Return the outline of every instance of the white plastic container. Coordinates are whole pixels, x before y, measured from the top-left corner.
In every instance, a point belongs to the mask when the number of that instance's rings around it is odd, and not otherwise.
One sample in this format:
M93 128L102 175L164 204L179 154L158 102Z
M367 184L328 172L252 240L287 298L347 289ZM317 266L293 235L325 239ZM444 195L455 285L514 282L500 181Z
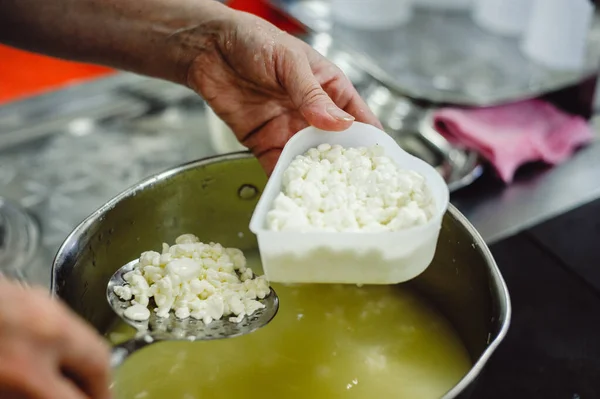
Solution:
M496 34L510 36L517 36L523 33L529 22L532 6L532 0L476 0L473 9L473 20L482 28Z
M413 0L415 8L437 10L469 10L473 3L473 0Z
M346 26L351 27L370 30L389 29L402 25L410 20L412 16L412 0L331 0L331 15L334 21Z
M533 60L547 67L562 70L580 70L585 64L588 34L592 23L594 12L594 6L590 0L535 0L530 23L525 32L521 45L522 52Z
M250 230L257 235L264 271L270 282L291 283L395 284L415 278L426 269L433 259L443 216L447 209L449 201L449 192L445 181L432 166L402 150L391 136L373 126L356 122L344 132L326 132L310 127L299 132L287 143L251 219ZM437 212L427 224L395 232L376 233L334 232L310 233L269 231L266 222L266 215L272 208L274 199L281 192L283 174L293 158L322 143L338 144L344 147L354 147L380 145L385 149L385 154L391 158L402 168L414 170L424 176L434 198Z

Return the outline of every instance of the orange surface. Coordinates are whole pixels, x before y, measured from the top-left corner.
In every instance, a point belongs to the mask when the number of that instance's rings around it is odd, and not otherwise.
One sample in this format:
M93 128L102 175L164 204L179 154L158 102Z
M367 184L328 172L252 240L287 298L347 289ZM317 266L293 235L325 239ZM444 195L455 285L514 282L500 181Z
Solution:
M304 30L300 25L274 9L266 2L268 0L230 0L226 3L232 8L248 12L261 17L269 21L281 29L293 34L300 33Z
M113 73L111 69L98 66L70 62L27 52L0 45L0 104L17 99L41 93L75 83ZM227 3L233 8L249 12L269 20L280 28L292 33L298 32L301 28L296 24L272 9L261 0L232 0Z
M41 55L31 53L0 45L0 103L36 94L84 80L112 73L111 69L98 66L69 62Z

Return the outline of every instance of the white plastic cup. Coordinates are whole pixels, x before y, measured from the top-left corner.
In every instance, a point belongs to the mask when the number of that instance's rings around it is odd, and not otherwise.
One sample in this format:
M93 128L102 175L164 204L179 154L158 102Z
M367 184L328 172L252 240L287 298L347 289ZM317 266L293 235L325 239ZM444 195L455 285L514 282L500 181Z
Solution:
M550 68L565 70L579 70L584 66L586 53L588 34L593 20L594 8L590 0L534 0L531 19L530 23L524 35L521 45L522 52L533 60Z
M413 0L415 8L425 9L440 10L466 10L470 9L473 4L473 0Z
M518 36L525 30L529 22L532 6L532 0L476 0L473 9L472 17L476 24L486 30L496 34L510 36Z
M388 29L402 25L409 21L412 16L412 0L331 0L331 15L334 21L343 25L355 28L373 30Z
M211 108L207 106L206 108L206 112L210 138L212 146L218 154L222 154L247 150L247 148L238 141L233 131L229 128L227 124L221 120Z
M331 283L354 284L395 284L409 280L421 274L430 264L434 256L442 220L449 203L449 192L446 182L432 166L406 152L386 133L370 125L356 122L344 132L328 132L309 127L299 132L287 143L256 207L250 223L250 230L257 235L264 272L269 281L283 283ZM323 143L338 144L344 147L367 147L379 144L383 147L386 155L393 159L401 168L413 170L424 176L434 199L437 212L428 223L396 232L363 233L359 232L284 232L268 230L266 218L276 197L281 192L283 173L294 158Z

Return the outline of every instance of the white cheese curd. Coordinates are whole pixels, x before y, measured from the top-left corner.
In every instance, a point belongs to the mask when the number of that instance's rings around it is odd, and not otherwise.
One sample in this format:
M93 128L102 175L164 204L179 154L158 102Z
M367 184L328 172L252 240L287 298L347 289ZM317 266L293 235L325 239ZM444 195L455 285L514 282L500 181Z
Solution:
M149 309L145 306L137 304L129 307L124 311L124 316L132 320L137 321L142 321L146 320L150 317L150 313Z
M154 310L158 317L166 318L172 310L178 319L184 319L190 317L201 320L206 324L227 317L234 322L240 322L247 316L264 307L258 300L266 297L271 290L265 276L256 277L250 268L246 268L246 260L241 250L233 248L224 248L220 244L200 242L194 235L186 234L177 238L174 246L163 244L162 254L152 251L143 252L133 270L124 275L126 285L114 287L114 293L123 300L131 301L131 305L123 314L128 318L138 321L147 320L150 316L149 305L152 297L156 306Z
M423 176L414 171L402 169L390 158L384 155L384 149L379 146L367 148L344 148L339 145L322 144L293 159L283 175L282 192L276 197L273 207L267 215L267 224L269 229L275 231L290 231L373 232L396 231L427 223L436 212L434 200Z

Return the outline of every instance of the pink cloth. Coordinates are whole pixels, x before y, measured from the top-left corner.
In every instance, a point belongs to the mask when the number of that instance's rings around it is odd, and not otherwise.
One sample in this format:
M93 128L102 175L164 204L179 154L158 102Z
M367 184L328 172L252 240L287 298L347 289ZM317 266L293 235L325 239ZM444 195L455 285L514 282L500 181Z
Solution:
M511 182L518 167L527 162L540 161L555 165L565 161L579 147L593 140L593 133L585 118L568 114L558 109L552 104L539 100L528 100L501 106L473 109L443 108L434 112L434 123L437 131L452 143L477 151L492 164L501 178L507 183Z

